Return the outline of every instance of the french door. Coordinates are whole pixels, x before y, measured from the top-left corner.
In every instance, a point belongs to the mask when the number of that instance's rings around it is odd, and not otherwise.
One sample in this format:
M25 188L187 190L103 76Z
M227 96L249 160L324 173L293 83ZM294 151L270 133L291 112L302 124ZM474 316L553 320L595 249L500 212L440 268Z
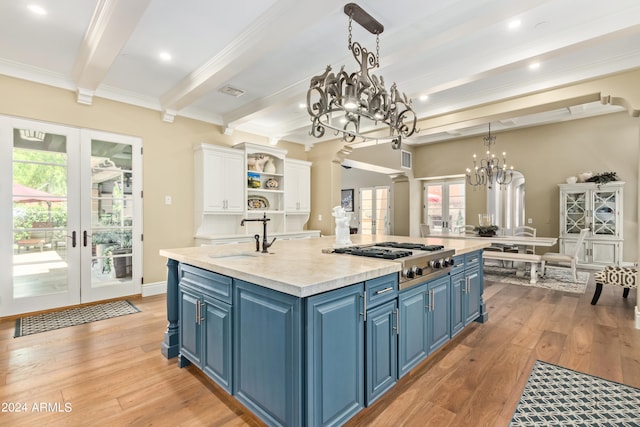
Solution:
M141 262L141 142L138 138L0 116L0 172L2 184L0 188L0 234L4 243L0 249L0 316L4 316L44 310L140 293L142 269Z
M434 231L450 230L454 231L458 231L466 225L465 214L465 180L460 181L428 182L424 184L424 193L423 197L424 203L424 223L429 225L430 229Z
M359 209L361 234L378 234L387 235L391 234L391 220L390 215L391 209L390 192L389 187L385 186L380 187L362 188L359 191L360 200Z

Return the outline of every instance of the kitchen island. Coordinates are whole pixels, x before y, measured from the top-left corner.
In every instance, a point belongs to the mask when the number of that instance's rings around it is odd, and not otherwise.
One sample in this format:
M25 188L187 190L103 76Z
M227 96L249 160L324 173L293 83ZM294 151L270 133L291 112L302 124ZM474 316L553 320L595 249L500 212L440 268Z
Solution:
M456 264L449 274L405 290L398 288L400 264L392 261L330 253L336 238L330 237L276 242L266 254L256 252L254 243L161 250L161 255L168 257L167 304L168 328L162 348L165 357L179 357L179 367L192 363L269 425L339 425L373 402L396 383L400 378L472 321L485 321L487 316L482 299L482 249L489 245L485 242L434 238L352 235L352 243L360 245L383 241L440 244L455 251Z

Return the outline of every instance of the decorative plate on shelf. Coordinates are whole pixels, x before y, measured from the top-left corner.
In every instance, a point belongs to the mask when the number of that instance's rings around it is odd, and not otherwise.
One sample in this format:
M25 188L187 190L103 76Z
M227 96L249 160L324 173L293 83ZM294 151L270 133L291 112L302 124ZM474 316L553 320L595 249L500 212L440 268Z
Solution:
M270 189L277 189L279 186L279 182L276 180L272 178L269 178L265 183L265 188Z
M268 199L262 196L256 195L252 195L248 196L248 209L257 209L264 210L269 209L269 203Z

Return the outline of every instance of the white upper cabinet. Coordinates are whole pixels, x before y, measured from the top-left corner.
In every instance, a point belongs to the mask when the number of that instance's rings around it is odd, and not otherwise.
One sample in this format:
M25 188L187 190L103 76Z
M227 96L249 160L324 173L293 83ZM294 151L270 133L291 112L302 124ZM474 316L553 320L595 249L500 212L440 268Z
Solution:
M310 169L311 163L299 160L287 159L285 163L285 210L289 213L310 213Z
M211 212L243 213L245 208L244 184L245 158L241 151L203 144L196 147L195 154L195 194L196 206L201 203L200 209L196 208L196 211Z

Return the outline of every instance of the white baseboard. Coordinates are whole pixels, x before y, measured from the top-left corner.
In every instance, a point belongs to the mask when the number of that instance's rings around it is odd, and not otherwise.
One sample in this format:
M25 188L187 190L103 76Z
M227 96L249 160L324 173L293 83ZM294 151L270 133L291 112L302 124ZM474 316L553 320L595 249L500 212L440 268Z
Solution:
M161 282L156 282L142 285L142 297L162 294L166 294L167 286L166 280Z

